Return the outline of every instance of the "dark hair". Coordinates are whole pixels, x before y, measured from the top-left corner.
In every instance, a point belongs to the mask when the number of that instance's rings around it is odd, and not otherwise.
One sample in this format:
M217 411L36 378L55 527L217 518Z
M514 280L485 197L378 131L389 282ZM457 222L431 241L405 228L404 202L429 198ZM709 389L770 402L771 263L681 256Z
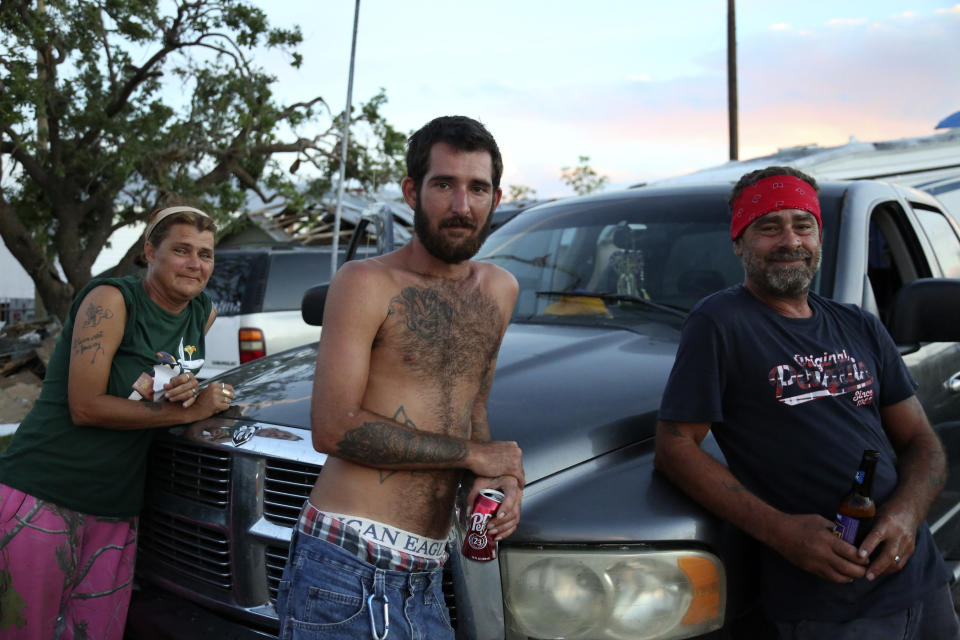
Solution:
M772 166L762 169L752 171L743 175L732 189L728 199L728 205L732 213L734 203L739 196L741 192L749 186L765 178L780 175L786 175L798 178L808 183L814 190L814 192L818 192L819 188L815 179L807 174L795 168L786 166Z
M480 122L465 116L444 116L433 119L409 137L406 156L407 175L412 179L418 192L429 169L430 150L437 142L443 142L460 151L488 151L492 161L492 174L491 179L494 189L499 188L503 167L502 158L495 139Z
M216 225L210 217L189 211L184 211L169 215L161 220L145 239L155 247L159 246L168 235L171 228L174 224L187 224L192 226L199 232L210 231L216 234ZM169 205L153 210L148 219L148 228L152 220L163 211L174 206L192 206L190 205Z

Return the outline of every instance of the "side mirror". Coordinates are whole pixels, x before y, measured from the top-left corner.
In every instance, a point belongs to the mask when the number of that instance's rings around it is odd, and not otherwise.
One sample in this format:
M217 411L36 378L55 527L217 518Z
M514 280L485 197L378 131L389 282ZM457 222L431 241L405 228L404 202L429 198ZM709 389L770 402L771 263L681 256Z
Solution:
M898 345L911 345L927 342L960 342L960 292L960 279L932 278L921 278L913 281L900 289L897 293L890 308L888 326L891 336Z
M329 287L329 283L324 283L312 287L307 290L302 298L301 313L304 321L308 324L314 326L322 326L325 301Z

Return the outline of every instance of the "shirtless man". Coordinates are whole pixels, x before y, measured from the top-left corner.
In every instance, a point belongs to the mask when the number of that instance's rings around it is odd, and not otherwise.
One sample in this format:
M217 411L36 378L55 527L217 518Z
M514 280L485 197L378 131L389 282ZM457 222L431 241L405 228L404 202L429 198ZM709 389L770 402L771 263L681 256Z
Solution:
M405 247L384 256L345 264L332 281L327 297L312 398L313 444L318 451L330 454L298 522L278 599L282 636L293 628L325 638L383 638L390 629L390 638L454 638L441 591L441 572L457 487L465 470L474 475L469 504L483 487L504 491L505 499L487 532L498 541L513 533L519 519L523 476L520 450L515 442L490 441L486 407L499 347L519 289L512 275L492 264L470 261L489 231L492 213L499 203L502 162L495 140L480 123L465 117L441 117L430 122L408 140L407 175L400 184L405 199L415 212L415 236Z

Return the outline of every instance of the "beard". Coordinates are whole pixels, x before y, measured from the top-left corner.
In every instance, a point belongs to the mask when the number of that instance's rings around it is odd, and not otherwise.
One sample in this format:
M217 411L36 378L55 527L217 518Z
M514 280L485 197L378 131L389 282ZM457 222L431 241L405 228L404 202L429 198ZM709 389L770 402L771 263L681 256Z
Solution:
M475 221L467 216L454 216L441 220L436 230L431 228L429 218L423 210L419 196L414 211L414 229L417 236L428 252L436 258L448 264L459 264L472 258L477 253L489 234L492 221L493 206L491 206L483 226L478 230ZM463 238L458 241L452 241L446 238L439 231L450 226L474 229L473 235Z
M779 297L794 297L806 294L821 262L821 252L819 246L812 252L802 249L790 251L784 250L772 252L763 258L759 257L744 245L743 250L742 261L747 278L767 293ZM809 264L793 265L782 265L777 263L778 260L799 260L808 260Z

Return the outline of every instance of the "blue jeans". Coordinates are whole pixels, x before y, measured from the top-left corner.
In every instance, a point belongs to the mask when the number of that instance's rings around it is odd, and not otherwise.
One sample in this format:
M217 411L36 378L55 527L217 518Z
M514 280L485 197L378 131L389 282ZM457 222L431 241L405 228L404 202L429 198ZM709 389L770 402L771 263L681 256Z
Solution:
M862 640L957 640L960 636L960 627L954 609L949 586L945 585L932 591L923 599L907 609L884 617L859 619L841 623L813 621L776 622L781 640Z
M454 636L441 588L442 568L432 572L409 572L379 569L332 543L300 532L295 527L290 552L278 590L277 608L280 620L280 640L337 639L351 640L368 639L379 640L386 635L385 612L389 619L389 640L452 640Z

